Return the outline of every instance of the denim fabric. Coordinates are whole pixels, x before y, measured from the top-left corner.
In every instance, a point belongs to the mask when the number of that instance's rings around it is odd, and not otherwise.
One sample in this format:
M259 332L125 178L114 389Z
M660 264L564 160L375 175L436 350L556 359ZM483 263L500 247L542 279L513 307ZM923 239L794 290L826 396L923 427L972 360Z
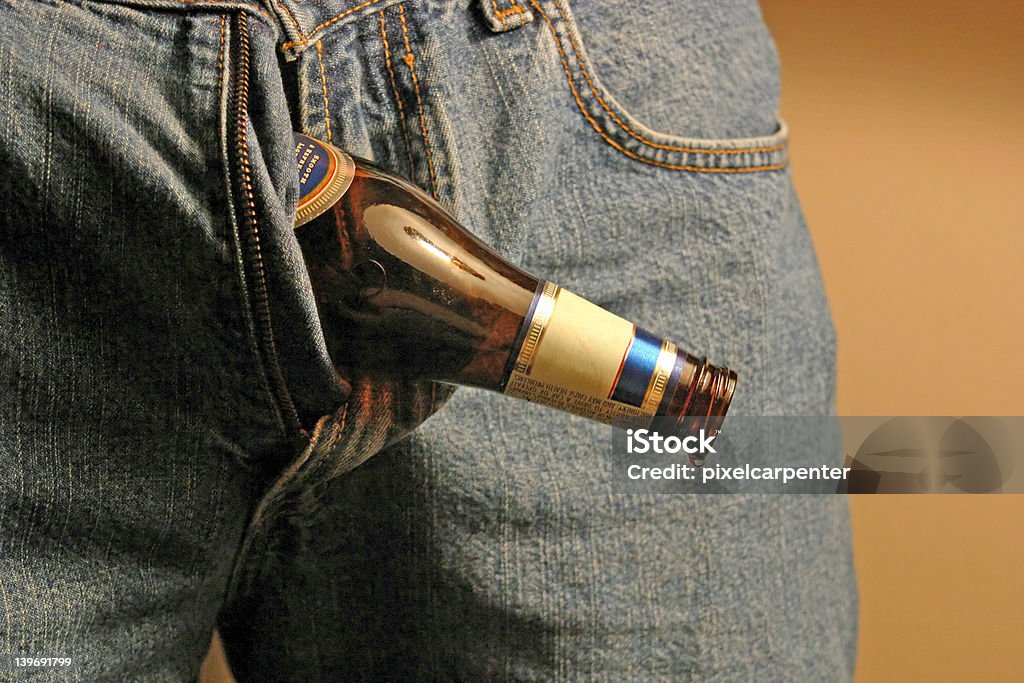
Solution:
M241 680L846 680L853 670L857 610L846 501L838 497L618 496L600 467L609 452L610 428L482 391L461 389L407 438L399 437L445 401L444 388L373 385L330 362L291 223L296 196L291 129L318 136L413 179L507 258L740 373L732 414L814 415L833 411L834 335L813 251L787 171L786 130L778 121L776 54L754 1L621 3L556 0L276 0L0 3L0 143L3 229L0 233L0 464L0 653L73 656L80 668L40 677L181 679L194 676L212 628L219 624L234 671ZM249 47L246 129L249 194L237 192L236 113L243 30Z

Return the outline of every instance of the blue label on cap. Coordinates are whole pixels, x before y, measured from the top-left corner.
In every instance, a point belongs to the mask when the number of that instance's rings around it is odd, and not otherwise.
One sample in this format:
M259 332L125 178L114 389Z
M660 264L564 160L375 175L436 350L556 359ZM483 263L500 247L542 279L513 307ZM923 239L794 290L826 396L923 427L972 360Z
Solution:
M294 132L295 151L299 183L299 202L302 203L314 196L321 190L331 176L335 163L334 155L330 154L326 148L316 140Z

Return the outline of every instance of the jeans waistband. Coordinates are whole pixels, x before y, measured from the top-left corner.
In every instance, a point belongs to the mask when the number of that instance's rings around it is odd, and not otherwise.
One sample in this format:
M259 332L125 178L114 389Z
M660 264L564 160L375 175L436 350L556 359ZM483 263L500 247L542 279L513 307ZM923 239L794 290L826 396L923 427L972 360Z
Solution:
M211 11L242 10L258 13L276 24L281 34L280 49L288 59L293 59L325 36L328 32L339 29L347 24L395 5L407 5L407 9L416 13L443 16L449 12L464 11L464 4L449 0L96 0L102 2L128 6L195 11ZM495 32L509 31L529 23L533 18L533 12L521 0L474 0L488 25Z
M346 24L394 5L408 3L417 7L431 6L438 7L452 4L443 0L175 0L94 0L98 2L134 7L201 12L247 11L258 14L277 25L281 36L279 43L281 51L291 59L302 53L307 47L312 46L328 31L340 28Z
M329 31L336 30L349 23L360 19L368 14L376 13L392 5L401 4L406 0L267 0L267 4L277 15L282 27L285 38L280 44L280 48L288 58L293 58L318 41Z
M287 56L293 57L317 41L327 32L359 19L367 14L381 11L393 5L408 5L408 9L425 14L443 16L448 13L465 10L465 4L448 0L265 0L277 14L288 37L280 47ZM489 27L496 32L504 32L524 25L534 18L526 3L518 0L475 0Z

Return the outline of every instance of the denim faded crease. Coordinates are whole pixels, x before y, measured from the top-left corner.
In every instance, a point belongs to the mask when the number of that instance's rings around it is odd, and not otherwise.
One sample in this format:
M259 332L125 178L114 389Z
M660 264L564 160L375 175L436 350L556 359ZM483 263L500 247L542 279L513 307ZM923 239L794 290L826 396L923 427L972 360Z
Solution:
M621 496L601 468L610 442L609 428L480 390L370 384L328 358L313 296L292 228L296 193L291 131L300 129L412 179L508 259L739 373L734 415L819 415L834 411L835 337L815 255L791 182L785 126L778 119L778 67L774 47L754 1L380 0L0 1L0 466L0 655L68 656L74 669L36 671L38 680L185 680L195 678L212 630L219 627L238 680L849 680L856 642L856 600L847 505L841 496ZM839 453L814 453L811 464L835 464ZM238 173L240 135L245 141L246 178Z

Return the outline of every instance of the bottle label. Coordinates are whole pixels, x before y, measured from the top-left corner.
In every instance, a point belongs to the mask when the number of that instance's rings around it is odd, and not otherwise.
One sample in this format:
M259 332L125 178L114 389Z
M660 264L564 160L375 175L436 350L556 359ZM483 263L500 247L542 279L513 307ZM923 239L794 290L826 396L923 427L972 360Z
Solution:
M293 133L296 160L299 183L299 199L296 211L295 227L299 227L325 212L348 190L354 177L355 165L351 157L344 152L328 144L298 133Z
M522 327L504 387L504 393L604 422L625 416L654 416L670 397L682 366L682 359L674 343L659 338L619 317L551 283L545 282L540 285Z

